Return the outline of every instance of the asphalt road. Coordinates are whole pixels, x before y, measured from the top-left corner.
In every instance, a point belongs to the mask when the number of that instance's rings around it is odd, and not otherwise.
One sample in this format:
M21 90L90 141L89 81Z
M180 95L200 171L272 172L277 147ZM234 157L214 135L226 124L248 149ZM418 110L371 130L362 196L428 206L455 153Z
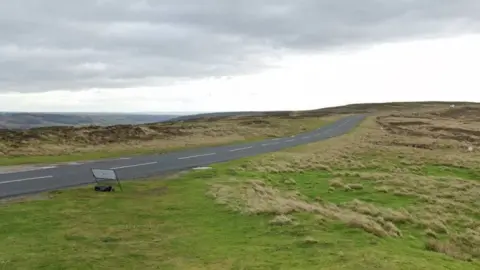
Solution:
M282 149L318 141L341 135L349 131L364 119L365 115L356 115L344 118L316 130L290 137L270 139L259 142L238 144L226 146L199 148L163 154L130 157L83 162L59 164L27 171L22 171L0 174L0 198L9 197L88 184L94 183L94 178L91 169L113 169L121 180L141 178L157 175L171 171L177 171L250 156L277 151Z

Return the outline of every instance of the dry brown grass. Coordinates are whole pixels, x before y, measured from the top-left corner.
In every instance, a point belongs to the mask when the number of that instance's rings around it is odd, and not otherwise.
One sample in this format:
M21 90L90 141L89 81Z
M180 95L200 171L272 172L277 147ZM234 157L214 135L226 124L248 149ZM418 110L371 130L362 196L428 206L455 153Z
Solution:
M213 197L217 203L224 205L235 211L250 215L255 214L268 214L277 215L271 222L276 224L280 223L285 224L291 222L291 218L286 217L288 214L305 212L315 214L327 219L336 220L343 222L349 226L362 229L377 236L382 237L392 236L399 237L402 235L400 231L390 220L398 220L401 214L393 213L388 211L380 212L376 215L372 215L368 212L356 211L355 207L343 206L331 203L308 202L301 194L289 192L282 192L270 186L259 180L252 180L245 182L239 182L235 181L213 184L207 195ZM385 216L381 215L383 212Z
M320 169L338 172L338 169L351 170L379 167L384 171L396 173L403 171L410 172L412 167L425 165L430 163L469 168L480 168L480 152L474 147L478 143L476 135L470 135L469 140L462 136L458 137L451 134L444 137L446 131L452 125L457 126L461 125L454 119L446 120L442 118L428 119L432 123L445 127L431 130L408 124L406 130L399 131L393 122L411 122L411 118L395 113L388 116L370 117L353 133L316 144L296 150L279 152L250 162L248 169L270 172L281 172L304 171L312 169ZM480 129L480 123L475 124L469 123L464 129ZM442 112L434 112L430 110L424 117L431 117ZM468 150L469 146L473 146L473 151Z
M205 145L222 144L238 141L271 137L279 137L298 133L318 127L325 121L333 121L339 116L329 116L327 117L249 117L223 118L213 121L197 121L171 124L165 123L138 125L122 125L107 127L61 127L39 128L24 131L4 130L0 131L0 156L44 156L67 155L77 153L133 151L157 149L161 150Z
M320 199L321 204L313 204L297 198L286 199L276 193L266 193L271 197L262 197L261 193L251 192L251 196L258 196L271 203L259 208L247 203L245 207L251 211L281 213L295 210L313 212L329 218L336 219L379 236L399 236L405 233L399 230L397 226L405 226L424 230L426 248L458 258L480 258L480 220L480 181L467 173L480 171L480 107L479 106L435 107L413 110L383 112L364 121L355 132L310 145L255 158L242 165L243 170L281 174L287 173L325 171L331 174L329 194L348 191L352 192L352 201L339 205ZM379 196L388 196L392 201L401 200L414 200L416 203L402 207L369 203L356 199L354 190L366 190ZM435 175L425 171L429 166L436 170ZM452 172L442 172L438 166L450 168ZM297 186L301 184L297 178Z
M274 217L270 222L270 224L279 225L281 225L292 224L293 222L292 218L288 216L282 214Z

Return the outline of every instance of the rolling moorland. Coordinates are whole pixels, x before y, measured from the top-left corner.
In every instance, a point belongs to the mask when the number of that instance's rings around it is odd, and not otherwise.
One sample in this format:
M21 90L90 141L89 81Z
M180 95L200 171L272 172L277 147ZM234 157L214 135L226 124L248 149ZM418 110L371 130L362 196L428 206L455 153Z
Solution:
M250 141L273 137L282 137L317 128L321 125L352 113L368 113L406 108L417 105L408 103L386 103L384 104L359 104L321 109L312 111L290 112L286 111L272 112L247 112L239 113L231 112L181 116L162 122L141 124L103 125L79 125L78 121L73 125L73 115L66 115L64 121L71 125L59 126L48 126L25 129L0 129L0 165L10 165L34 163L39 164L115 157L138 154L157 153L199 146L227 144L242 141ZM62 115L56 115L52 121L59 123ZM421 106L434 106L439 103L432 103L426 102ZM122 121L132 121L124 117L129 115L123 115ZM49 121L41 121L42 125Z
M66 161L87 160L139 154L158 153L186 148L201 146L229 144L236 142L252 141L272 137L280 137L296 134L303 131L312 130L339 117L338 115L322 117L318 116L298 116L287 114L273 114L265 116L218 116L200 119L194 118L187 121L175 121L136 125L92 126L78 127L46 127L23 130L4 130L0 132L0 165L13 165L33 163L52 163Z
M192 113L162 114L156 113L152 114L114 113L49 113L7 112L0 112L0 129L22 129L22 130L41 127L64 126L91 126L134 125L138 124L155 123L169 121L187 121L212 117L246 116L255 115L263 115L263 112L230 112L202 113L198 114Z
M308 269L480 269L480 103L456 103L453 109L448 102L361 104L304 112L274 112L256 116L203 118L179 123L158 123L163 129L172 128L178 132L168 137L149 137L143 142L154 141L159 150L170 149L167 142L183 147L189 146L174 142L188 140L200 144L225 143L231 141L297 133L348 114L369 113L368 117L356 128L347 134L327 140L272 153L214 165L211 170L182 172L167 176L123 183L124 192L97 194L88 187L46 193L35 196L5 201L0 209L0 235L4 240L0 246L0 265L6 269ZM15 134L25 140L4 145L2 151L5 157L46 154L56 149L47 149L48 142L25 131ZM61 133L58 128L35 129L44 137L64 138L60 153L68 146L71 151L85 151L86 143L67 136L87 133L81 127L70 133ZM124 145L142 140L119 136L102 141L105 132L88 138L96 138L98 145ZM121 126L125 129L144 131L149 125Z
M125 124L139 124L161 122L169 120L178 117L178 115L139 114L91 113L27 113L5 112L0 112L0 129L27 129L40 127L59 126L80 126L97 125L101 126Z

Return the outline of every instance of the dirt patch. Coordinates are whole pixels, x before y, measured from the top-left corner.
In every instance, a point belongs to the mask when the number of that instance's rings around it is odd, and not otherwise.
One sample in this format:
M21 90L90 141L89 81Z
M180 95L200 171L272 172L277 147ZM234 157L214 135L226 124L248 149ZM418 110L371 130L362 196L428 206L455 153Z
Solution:
M445 127L441 127L435 126L437 127L431 127L427 129L433 132L437 132L442 131L449 133L451 133L456 136L461 136L465 135L470 136L480 136L480 130L473 130L462 128L455 128Z
M389 125L394 126L413 126L426 125L430 125L429 123L420 121L405 121L403 122L390 122Z
M391 144L393 145L400 146L416 148L422 149L426 149L431 150L435 148L435 146L434 144L430 144L414 143L396 142L392 142Z

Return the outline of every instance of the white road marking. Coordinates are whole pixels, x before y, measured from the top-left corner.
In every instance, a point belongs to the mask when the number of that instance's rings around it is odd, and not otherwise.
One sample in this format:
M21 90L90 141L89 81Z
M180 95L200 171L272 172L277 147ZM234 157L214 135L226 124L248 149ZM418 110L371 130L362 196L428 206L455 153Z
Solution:
M280 143L276 142L273 142L275 143L268 143L262 144L262 146L275 145Z
M209 170L213 168L211 167L195 167L197 168L193 168L193 170Z
M54 176L50 175L49 176L45 176L37 177L27 178L12 180L0 182L0 184L5 184L17 182L29 181L31 180L42 179L51 178Z
M289 139L291 140L287 140L284 142L293 142L295 140L293 139Z
M306 136L302 137L302 139L309 139L311 137L309 136Z
M120 160L129 160L133 158L130 157L124 157L120 158L106 159L93 160L83 161L81 161L85 163L89 163L106 162Z
M85 163L77 162L70 162L66 164L69 165L80 165Z
M253 148L253 146L249 146L247 147L246 147L234 149L228 150L231 152L239 151L248 149Z
M217 154L215 153L207 153L209 154L205 154L190 156L177 158L180 160L185 159L195 158L198 157L209 156Z
M97 160L92 160L92 162L104 161L108 161L123 160L129 160L132 158L130 157L122 157L120 158L103 159Z
M37 169L43 169L41 170L46 169L50 169L58 167L56 166L44 166L46 167L41 167Z
M345 122L340 124L340 125L337 126L337 128L339 128L351 122L349 121L351 120L349 120L345 121Z
M135 167L150 165L156 164L159 162L147 162L149 163L144 163L138 164L128 165L116 167L111 168L109 168L113 170L118 169L128 168Z
M39 167L17 170L8 171L0 172L0 174L12 174L26 172L40 170L56 168L58 166L46 166L44 167Z

